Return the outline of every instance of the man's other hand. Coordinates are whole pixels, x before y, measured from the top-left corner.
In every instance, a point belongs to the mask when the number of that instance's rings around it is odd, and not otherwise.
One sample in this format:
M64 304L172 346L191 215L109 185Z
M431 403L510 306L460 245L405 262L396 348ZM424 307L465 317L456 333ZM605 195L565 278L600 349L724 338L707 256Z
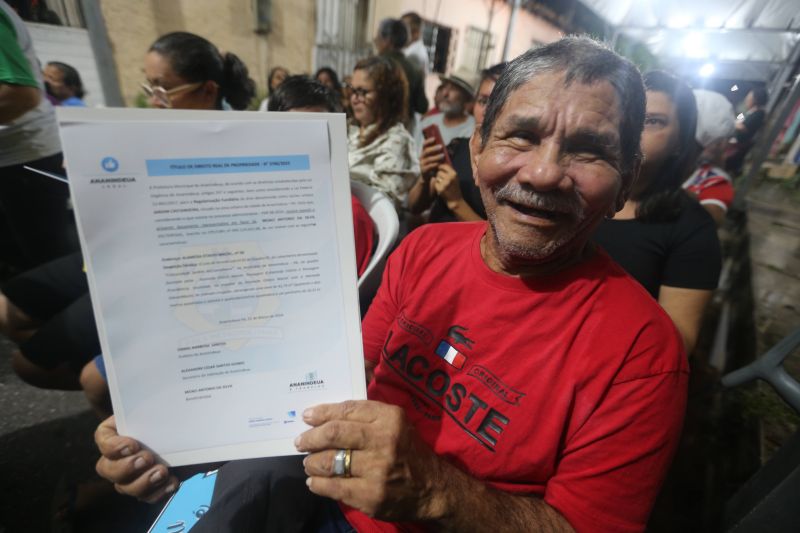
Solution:
M152 452L144 449L135 439L118 435L114 416L111 416L99 425L95 433L95 442L102 454L96 465L97 474L113 483L117 491L149 503L153 503L176 490L179 481L169 471L166 465L159 463Z

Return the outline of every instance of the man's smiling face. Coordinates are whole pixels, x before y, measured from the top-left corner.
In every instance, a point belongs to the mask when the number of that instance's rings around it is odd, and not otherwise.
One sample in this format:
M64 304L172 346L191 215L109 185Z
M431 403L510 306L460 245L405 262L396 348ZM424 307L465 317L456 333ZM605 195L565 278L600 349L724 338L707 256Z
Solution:
M537 75L512 93L501 110L484 145L478 132L472 137L473 168L490 224L484 257L491 266L493 259L533 265L557 258L564 260L580 256L592 232L605 215L612 214L623 201L623 179L621 171L620 129L621 111L618 95L610 83L602 81L587 85L575 82L565 87L562 71Z

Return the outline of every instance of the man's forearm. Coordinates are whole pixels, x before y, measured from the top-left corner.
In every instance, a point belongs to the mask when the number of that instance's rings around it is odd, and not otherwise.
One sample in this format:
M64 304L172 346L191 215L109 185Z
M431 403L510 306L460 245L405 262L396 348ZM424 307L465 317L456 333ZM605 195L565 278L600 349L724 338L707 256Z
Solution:
M430 511L437 527L447 531L491 531L495 533L503 532L538 531L574 533L573 529L563 516L539 497L516 495L494 489L475 479L453 466L442 461L441 470L438 474L439 485L435 491Z
M420 177L415 182L408 194L408 207L411 212L417 214L422 212L431 206L433 198L430 191L430 181Z

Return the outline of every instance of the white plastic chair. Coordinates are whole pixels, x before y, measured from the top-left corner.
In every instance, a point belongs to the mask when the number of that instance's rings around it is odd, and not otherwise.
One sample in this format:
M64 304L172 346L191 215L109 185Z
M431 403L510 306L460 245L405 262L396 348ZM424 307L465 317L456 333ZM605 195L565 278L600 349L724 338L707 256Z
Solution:
M378 244L365 271L358 279L359 298L363 312L372 300L380 284L387 257L393 246L399 234L399 219L393 203L386 195L362 183L351 180L351 191L361 203L375 224L378 235Z

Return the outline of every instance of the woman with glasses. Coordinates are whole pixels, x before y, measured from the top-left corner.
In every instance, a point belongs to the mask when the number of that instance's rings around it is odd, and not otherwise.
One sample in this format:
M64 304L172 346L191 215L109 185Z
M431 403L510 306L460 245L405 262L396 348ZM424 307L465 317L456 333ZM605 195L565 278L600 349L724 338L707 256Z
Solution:
M222 54L212 43L200 36L185 32L174 32L162 36L152 44L145 58L144 70L147 81L142 87L153 107L183 109L223 109L230 108L239 110L247 108L255 93L255 82L249 78L247 66L233 53Z
M255 83L248 75L248 69L238 57L231 53L221 54L214 45L202 37L187 32L174 32L162 36L153 43L145 57L144 71L148 84L141 84L153 106L161 108L210 110L230 108L240 110L246 108L255 94ZM111 412L102 356L98 356L84 366L80 376L80 383L93 408L101 417Z
M434 138L428 138L423 143L420 161L421 173L409 192L408 201L409 210L414 213L420 213L430 208L429 222L472 221L485 219L486 215L478 188L474 182L470 159L469 138L454 138L447 147L439 145ZM480 83L475 97L473 111L476 127L480 128L491 91L508 63L501 63L482 71ZM453 166L444 162L444 150L448 151Z
M348 133L350 174L352 179L360 181L388 195L395 203L398 208L403 205L408 191L419 172L419 163L413 139L403 125L408 103L408 84L402 71L390 60L379 56L360 60L355 66L350 87L350 101L353 112L353 118Z

